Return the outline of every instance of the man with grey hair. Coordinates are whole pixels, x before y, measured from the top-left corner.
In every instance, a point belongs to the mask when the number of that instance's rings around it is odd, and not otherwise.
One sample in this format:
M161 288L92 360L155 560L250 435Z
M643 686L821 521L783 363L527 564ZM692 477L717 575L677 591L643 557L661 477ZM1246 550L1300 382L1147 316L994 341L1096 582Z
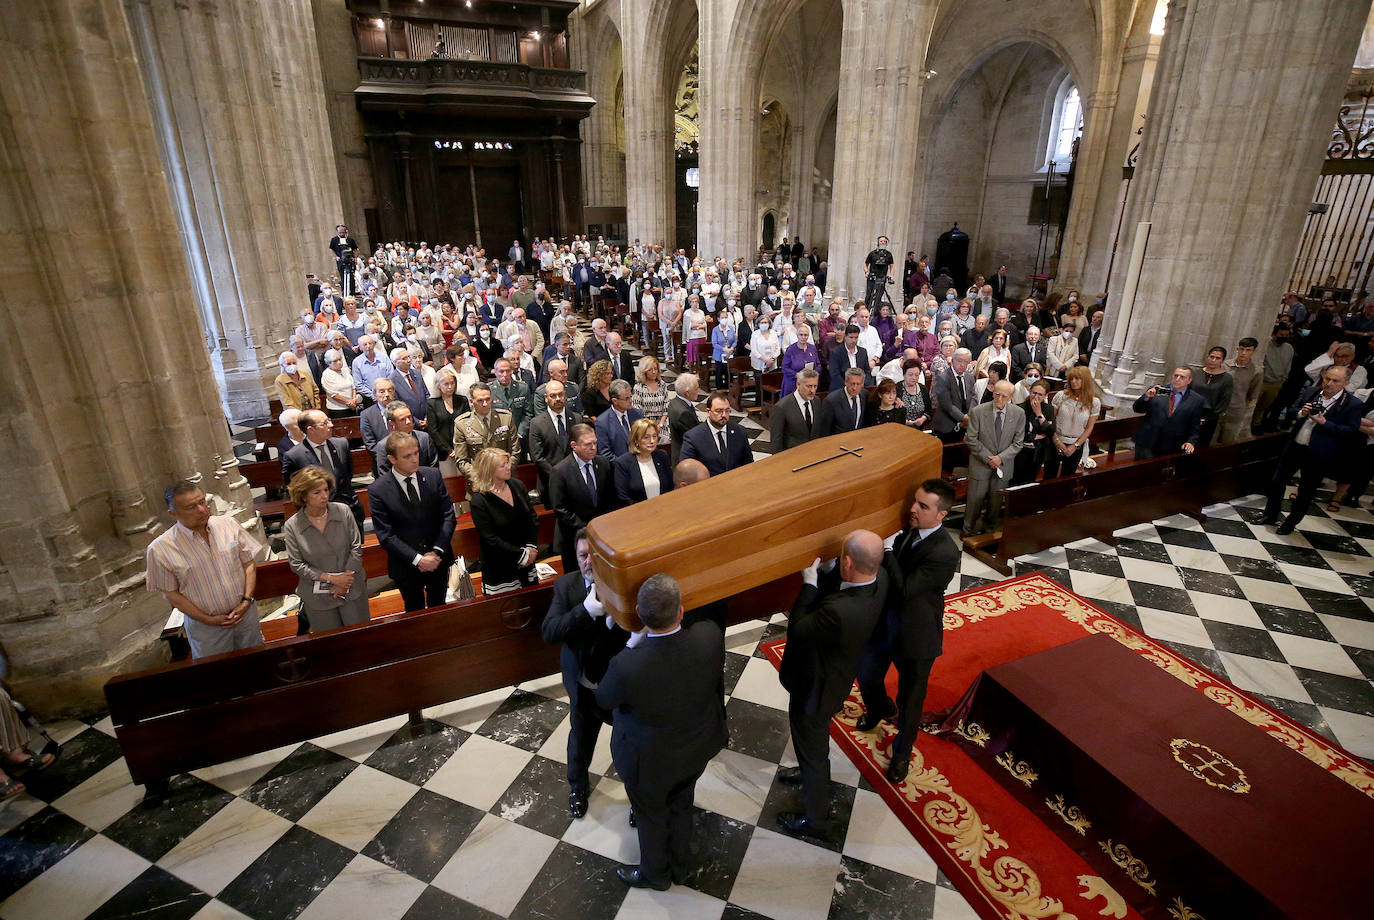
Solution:
M770 442L775 453L807 442L819 434L815 424L819 407L815 399L819 384L819 373L813 368L807 367L798 372L796 379L796 388L789 398L781 399L773 412L770 429Z
M283 472L283 484L289 481L286 471L286 454L304 440L304 435L300 428L298 423L301 410L293 408L284 410L279 416L278 421L285 432L277 445L277 457L281 461Z
M975 376L971 367L972 355L968 348L957 348L951 358L950 366L936 378L932 393L932 401L936 404L932 428L937 437L946 442L956 442L962 439L968 422L969 408L975 404L973 397Z
M639 589L636 608L646 631L636 645L614 656L596 690L597 703L604 709L615 710L611 746L614 762L635 813L640 847L639 865L618 867L617 876L629 886L665 890L688 874L694 788L709 761L728 742L723 686L724 646L721 628L707 619L684 629L681 593L677 581L665 573L650 576Z
M617 379L612 381L608 389L611 407L609 411L601 413L596 420L595 427L600 453L613 461L630 450L629 438L631 426L643 416L643 412L632 406L632 388L626 381Z
M887 594L887 574L883 571L884 543L876 533L857 529L846 536L839 561L815 559L803 572L803 586L789 615L786 646L779 671L779 680L789 693L789 724L798 766L778 772L780 781L801 786L803 812L781 812L776 819L780 828L790 834L826 838L830 830L829 807L830 766L828 752L829 724L850 694L865 644L873 633Z
M980 522L986 501L989 529L996 530L1000 524L1002 495L1010 483L1012 462L1023 445L1025 417L1023 408L1011 404L1014 387L1009 381L1001 380L994 385L992 402L980 404L969 413L967 440L970 454L968 488L964 526L964 534L975 535L984 532Z
M418 444L420 465L437 469L440 458L437 449L428 433L415 429L413 416L409 406L401 400L395 400L384 406L384 415L387 425L386 433L373 449L374 467L377 475L382 475L390 470L390 460L385 448L387 437L394 432L404 432L414 434Z
M667 413L669 425L671 446L671 461L675 464L679 461L682 447L682 437L701 422L695 409L700 390L699 377L695 374L687 372L678 375L674 383L674 397L668 401Z

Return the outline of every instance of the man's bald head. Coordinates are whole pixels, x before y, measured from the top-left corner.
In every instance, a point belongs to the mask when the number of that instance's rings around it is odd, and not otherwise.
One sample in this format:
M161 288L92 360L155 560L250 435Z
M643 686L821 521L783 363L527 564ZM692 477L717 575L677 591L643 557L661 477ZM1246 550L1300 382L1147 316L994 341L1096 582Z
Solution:
M881 565L884 552L882 540L877 534L866 530L854 530L846 536L843 547L843 559L848 561L849 572L845 575L846 581L853 581L857 577L865 581L875 577Z
M680 461L674 468L674 478L675 488L680 488L703 481L709 478L709 470L699 461L691 458L687 458Z

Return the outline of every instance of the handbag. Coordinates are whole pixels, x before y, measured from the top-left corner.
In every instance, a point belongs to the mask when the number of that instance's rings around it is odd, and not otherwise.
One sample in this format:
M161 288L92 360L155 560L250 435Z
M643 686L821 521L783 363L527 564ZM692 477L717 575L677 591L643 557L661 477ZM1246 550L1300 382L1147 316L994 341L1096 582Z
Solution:
M446 603L471 600L476 596L474 584L466 566L464 557L458 556L450 570L446 598Z

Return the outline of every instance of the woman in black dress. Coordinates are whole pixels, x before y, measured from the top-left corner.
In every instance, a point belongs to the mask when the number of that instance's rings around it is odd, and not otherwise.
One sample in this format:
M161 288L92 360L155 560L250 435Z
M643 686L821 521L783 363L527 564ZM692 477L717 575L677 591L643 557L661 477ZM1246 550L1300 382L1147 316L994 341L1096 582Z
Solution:
M478 333L472 344L476 347L479 361L483 367L489 370L494 369L496 360L505 356L505 346L487 324L479 324Z
M870 398L867 426L875 426L887 423L906 424L907 410L899 396L896 385L889 379L883 379L874 390Z
M596 417L610 408L609 387L614 378L611 363L607 360L600 360L591 365L587 372L586 385L581 392L581 397L584 419L588 424L593 424Z
M1026 420L1023 446L1014 459L1013 475L1010 484L1014 486L1034 482L1045 464L1046 459L1053 442L1052 436L1054 429L1054 412L1048 398L1048 386L1042 381L1038 380L1030 387L1028 399L1022 405Z
M927 386L921 380L924 369L920 360L912 358L903 362L903 383L897 390L897 394L905 409L904 423L919 430L929 429L933 413L933 403Z
M490 596L536 583L535 565L538 537L537 516L523 484L512 476L512 466L510 454L498 448L483 448L474 460L470 486L472 493L470 508L473 521L479 537L483 593Z
M451 366L446 366L437 373L435 383L440 395L431 398L429 402L427 430L433 441L440 464L441 473L446 476L458 475L454 454L453 434L455 418L468 412L470 407L467 398L457 393L457 373Z

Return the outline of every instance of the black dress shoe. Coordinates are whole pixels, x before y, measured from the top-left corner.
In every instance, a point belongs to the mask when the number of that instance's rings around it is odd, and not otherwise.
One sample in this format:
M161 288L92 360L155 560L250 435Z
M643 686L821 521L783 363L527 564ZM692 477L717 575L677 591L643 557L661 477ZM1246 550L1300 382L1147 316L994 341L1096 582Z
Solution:
M895 785L900 785L906 778L909 772L910 766L910 755L899 760L895 760L890 763L886 771L886 778Z
M1290 520L1285 520L1277 529L1277 534L1282 535L1288 535L1293 533L1295 529L1295 524Z
M1275 516L1265 516L1258 522L1263 526L1274 526L1278 524L1278 518Z
M632 828L637 828L637 822L634 810L631 806L628 813L628 825Z
M787 834L795 836L807 836L824 840L828 838L829 827L818 824L799 812L783 812L778 814L776 821L777 825Z
M650 888L660 891L668 890L671 886L671 881L665 881L661 883L653 882L644 876L640 867L623 865L616 868L616 874L619 879L630 887L639 888Z
M777 779L782 782L789 785L800 785L803 780L800 766L793 766L780 769L777 774Z
M896 717L897 713L895 705L884 714L880 714L871 711L867 711L856 721L856 730L863 732L867 732L872 731L878 727L882 721L886 720L891 721Z
M586 791L572 790L569 795L569 810L573 819L581 819L587 814L588 808L588 795Z

